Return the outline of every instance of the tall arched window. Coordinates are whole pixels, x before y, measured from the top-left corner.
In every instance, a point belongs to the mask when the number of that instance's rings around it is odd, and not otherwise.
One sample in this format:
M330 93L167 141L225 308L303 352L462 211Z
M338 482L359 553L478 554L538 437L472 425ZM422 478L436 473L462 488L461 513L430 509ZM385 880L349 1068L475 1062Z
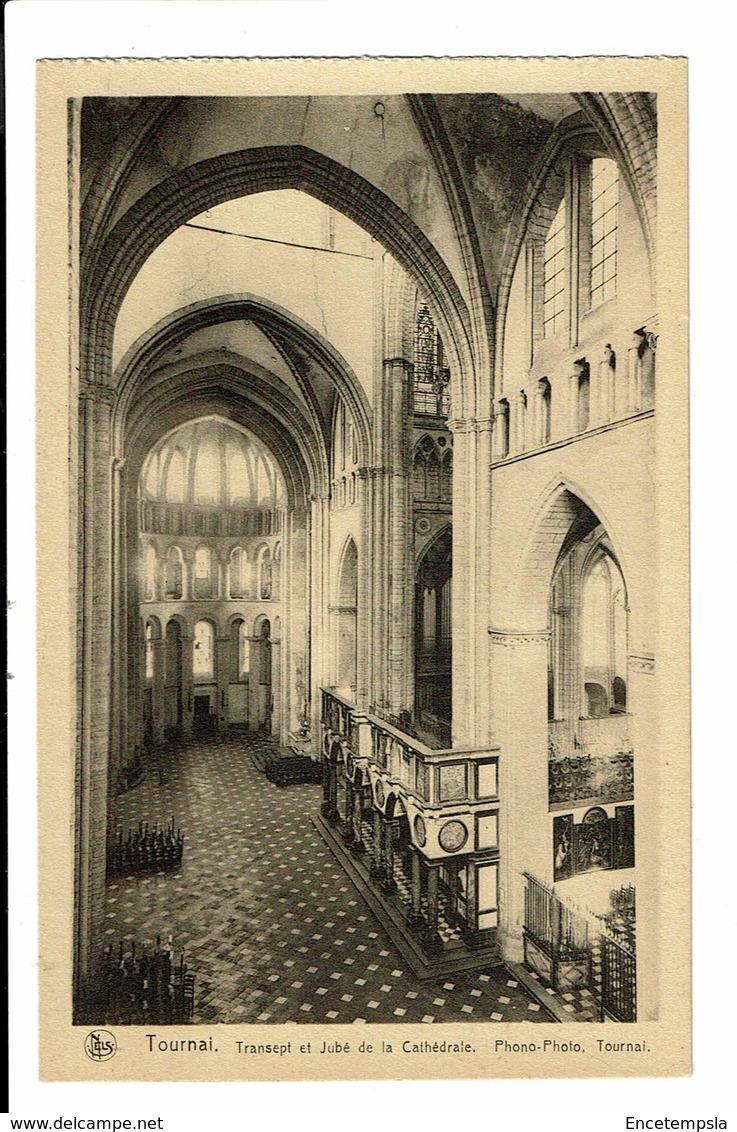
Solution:
M357 679L357 614L358 592L358 554L354 539L349 538L344 548L339 569L338 588L337 595L339 605L336 613L337 627L337 659L336 686L346 689L348 695L354 696Z
M619 189L618 170L615 162L607 158L597 158L591 161L591 243L590 300L592 308L616 295L617 267L618 219Z
M609 548L605 534L601 533L593 547L581 538L559 563L551 590L550 613L551 638L550 642L549 719L574 722L580 718L598 718L625 711L627 706L627 613L625 584L621 571Z
M156 551L153 545L149 544L145 547L143 563L144 601L154 601L156 598L156 583L157 561Z
M249 590L249 563L246 548L236 547L231 552L229 562L229 594L231 598L244 598L248 596Z
M195 681L212 679L214 675L214 627L211 621L202 620L197 622L194 629L193 648L193 674Z
M548 378L544 377L538 382L539 398L539 411L540 415L539 426L539 443L546 444L551 440L551 386Z
M590 717L604 715L626 708L627 621L624 584L619 567L609 555L600 552L593 557L584 577L582 591L582 656L586 714Z
M151 622L147 622L145 629L145 676L147 680L152 680L154 673L154 662L153 629Z
M238 642L238 679L244 681L249 677L250 667L251 640L248 634L246 622L241 622L239 631Z
M452 474L453 454L452 449L448 449L443 455L441 463L441 500L445 502L452 502Z
M566 267L567 263L566 248L566 202L563 196L548 230L544 246L544 275L543 324L545 337L553 336L564 328L566 308Z
M414 413L419 414L447 417L450 409L450 399L449 392L450 372L445 360L442 339L437 331L428 307L424 302L418 306L415 324L414 359L414 378L413 389Z
M213 568L213 557L211 549L207 546L201 545L196 549L194 564L194 597L198 599L205 599L214 597Z
M261 600L271 600L272 596L272 568L271 551L267 546L262 552L259 567L259 594Z
M167 553L165 568L165 600L180 600L183 595L183 562L182 553L179 547L172 545Z
M425 551L417 566L415 608L415 666L416 714L421 721L425 712L447 723L451 720L452 590L452 533L449 525L436 537Z

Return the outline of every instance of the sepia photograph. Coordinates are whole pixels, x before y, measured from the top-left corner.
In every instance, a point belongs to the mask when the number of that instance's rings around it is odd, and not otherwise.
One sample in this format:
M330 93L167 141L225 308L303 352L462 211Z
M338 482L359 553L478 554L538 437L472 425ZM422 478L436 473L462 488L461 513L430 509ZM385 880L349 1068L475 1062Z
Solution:
M55 373L40 353L39 385L59 384L58 400L41 409L39 428L63 425L67 481L52 520L65 533L70 577L62 670L69 696L57 717L40 705L42 838L69 836L69 848L42 869L42 934L60 962L42 971L41 1012L62 1026L75 1055L45 1052L48 1079L93 1077L101 1064L144 1079L217 1076L226 1034L243 1075L340 1075L341 1071L264 1061L296 1031L326 1056L380 1028L385 1053L469 1055L458 1076L582 1074L620 1075L688 1072L688 891L687 782L688 658L687 577L666 579L666 545L676 557L688 531L685 501L669 495L669 464L686 444L686 356L678 273L663 276L663 203L686 215L676 171L685 133L684 60L621 60L629 86L612 83L617 59L567 75L565 60L478 60L476 69L404 60L345 64L189 62L190 81L177 83L160 62L39 63L39 168L60 168L39 220L55 224L55 238L38 252L59 270L54 311L67 307L68 343ZM445 1074L407 1056L393 1068L361 1068L361 1076ZM663 712L680 683L685 692L675 746ZM538 1061L491 1063L482 1050L511 1054L540 1049ZM46 633L53 583L40 580L39 634ZM667 910L676 898L687 911L663 947ZM542 1063L567 1042L581 1057Z

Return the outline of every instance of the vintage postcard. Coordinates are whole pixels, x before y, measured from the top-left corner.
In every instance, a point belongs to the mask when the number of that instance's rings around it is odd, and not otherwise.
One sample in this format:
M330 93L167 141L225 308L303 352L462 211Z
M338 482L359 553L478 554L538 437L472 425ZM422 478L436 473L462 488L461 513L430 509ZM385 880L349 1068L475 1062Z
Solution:
M674 1076L690 1073L686 71L684 59L376 59L44 60L37 68L38 331L37 376L39 582L40 1076L45 1081L216 1081L313 1079Z

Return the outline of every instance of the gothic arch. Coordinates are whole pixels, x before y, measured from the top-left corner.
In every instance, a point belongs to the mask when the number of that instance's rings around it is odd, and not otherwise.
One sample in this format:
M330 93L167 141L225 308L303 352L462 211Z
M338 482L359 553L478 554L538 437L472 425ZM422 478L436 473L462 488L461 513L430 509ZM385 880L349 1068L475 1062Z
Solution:
M519 557L510 594L509 611L509 625L517 629L532 632L543 632L547 625L549 588L558 557L575 522L586 526L592 531L601 526L605 530L615 558L624 576L627 577L626 564L606 516L585 491L568 479L557 478L537 501L527 528L530 532Z
M122 301L137 271L164 239L192 217L219 204L254 193L287 188L306 192L346 215L376 239L415 277L432 308L461 382L461 400L473 404L474 369L468 309L458 287L440 255L414 222L378 188L341 164L303 145L262 147L231 152L197 162L157 184L132 205L107 236L95 262L83 282L81 301L81 369L107 385L111 378L113 332Z
M348 363L319 332L292 313L267 299L248 293L238 293L205 299L172 312L149 329L134 342L116 368L113 380L118 390L118 417L125 416L145 375L172 346L199 330L222 323L241 320L252 321L270 338L289 365L312 412L312 428L319 428L311 387L304 373L304 356L314 359L327 374L348 406L358 434L359 464L365 466L371 463L371 408L361 383Z
M200 365L193 358L180 376L186 375L185 386L169 381L151 382L129 406L122 402L115 406L114 421L117 452L125 458L128 482L135 483L146 455L158 441L182 425L202 417L219 416L233 426L258 432L271 451L284 477L289 505L305 507L311 494L321 492L327 482L327 454L321 437L317 436L295 403L272 386L266 386L246 368L206 359Z

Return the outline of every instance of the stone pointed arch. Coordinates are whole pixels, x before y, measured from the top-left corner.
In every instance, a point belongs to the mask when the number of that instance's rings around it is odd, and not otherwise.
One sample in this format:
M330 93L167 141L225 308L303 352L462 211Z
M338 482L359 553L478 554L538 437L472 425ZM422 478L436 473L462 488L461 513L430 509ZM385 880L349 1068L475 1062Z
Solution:
M259 192L289 188L305 192L347 216L382 244L418 282L433 310L454 366L462 378L462 401L473 405L474 366L469 312L456 281L433 245L415 223L377 187L343 165L303 145L283 145L233 151L195 163L161 181L132 205L108 235L83 282L81 300L81 369L106 385L111 381L113 332L122 301L138 271L155 249L170 234L194 216L223 202Z
M358 433L359 464L366 467L372 460L371 408L363 386L347 361L318 331L296 315L266 298L249 293L238 293L204 299L173 311L138 338L130 347L116 368L113 380L119 392L115 415L118 419L125 413L144 375L168 349L191 334L206 327L239 320L250 320L272 339L285 357L309 406L313 409L313 427L318 428L311 387L298 361L305 356L314 359L329 377L349 408Z
M558 557L574 524L594 530L600 526L604 529L623 574L626 578L626 566L613 529L606 515L585 489L567 477L557 476L539 496L530 509L528 522L525 527L529 533L521 549L510 592L508 616L510 628L526 632L544 632L547 625L548 600L551 581Z

